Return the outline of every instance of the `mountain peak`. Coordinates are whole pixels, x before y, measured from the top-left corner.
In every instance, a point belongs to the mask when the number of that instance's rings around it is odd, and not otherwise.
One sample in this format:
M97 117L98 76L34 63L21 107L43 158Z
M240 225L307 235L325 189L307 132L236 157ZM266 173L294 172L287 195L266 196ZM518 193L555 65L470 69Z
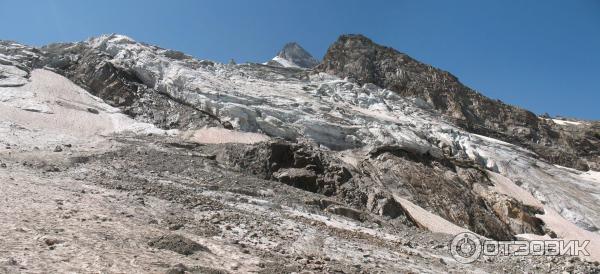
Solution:
M282 50L271 60L266 64L274 66L290 67L303 68L310 68L314 67L318 65L318 61L309 53L296 42L290 42L285 44Z
M291 54L296 54L298 53L311 55L305 50L296 42L288 42L290 43L286 43L280 52L279 52L277 56L284 57L286 57L290 55Z

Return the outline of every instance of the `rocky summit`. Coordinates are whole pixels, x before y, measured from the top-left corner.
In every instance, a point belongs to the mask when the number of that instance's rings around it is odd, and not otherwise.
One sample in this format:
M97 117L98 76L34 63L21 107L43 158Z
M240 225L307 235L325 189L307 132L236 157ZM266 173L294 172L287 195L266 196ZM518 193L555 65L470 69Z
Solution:
M316 66L320 63L316 59L296 42L292 42L286 44L280 52L271 60L266 63L268 65L282 67L291 67L308 69Z
M74 43L58 43L36 48L9 41L0 41L0 182L4 196L0 201L0 273L60 273L65 272L152 273L598 273L600 257L600 122L546 117L489 98L461 84L456 77L360 35L342 35L330 47L321 63L295 43L287 44L275 58L265 64L227 64L197 59L184 53L139 42L113 33ZM587 241L588 256L483 256L468 265L453 258L451 242L456 233L470 232L483 240L552 239Z

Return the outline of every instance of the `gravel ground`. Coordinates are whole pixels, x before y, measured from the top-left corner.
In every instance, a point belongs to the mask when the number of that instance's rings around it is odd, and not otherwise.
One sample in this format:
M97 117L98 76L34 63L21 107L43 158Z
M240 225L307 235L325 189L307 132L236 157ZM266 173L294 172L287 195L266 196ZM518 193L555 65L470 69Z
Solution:
M371 216L362 222L332 213L314 205L316 201L330 198L280 183L235 172L217 161L210 153L219 149L220 144L191 146L168 137L142 137L122 136L105 141L109 144L99 149L71 147L59 152L39 150L35 151L2 150L0 160L6 167L0 169L0 180L4 194L0 202L0 273L183 273L315 273L426 273L507 272L511 273L572 271L577 273L598 271L593 264L559 258L489 258L470 264L460 264L452 259L447 248L451 235L433 233L378 216Z

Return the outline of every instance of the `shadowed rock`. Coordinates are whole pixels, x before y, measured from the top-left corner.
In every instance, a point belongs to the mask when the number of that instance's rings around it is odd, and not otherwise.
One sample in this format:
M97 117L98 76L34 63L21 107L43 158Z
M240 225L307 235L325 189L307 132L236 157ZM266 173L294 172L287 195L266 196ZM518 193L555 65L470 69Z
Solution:
M149 246L160 249L170 250L183 255L190 255L198 251L210 251L206 247L198 243L191 240L180 235L174 234L169 234L154 239L148 242Z

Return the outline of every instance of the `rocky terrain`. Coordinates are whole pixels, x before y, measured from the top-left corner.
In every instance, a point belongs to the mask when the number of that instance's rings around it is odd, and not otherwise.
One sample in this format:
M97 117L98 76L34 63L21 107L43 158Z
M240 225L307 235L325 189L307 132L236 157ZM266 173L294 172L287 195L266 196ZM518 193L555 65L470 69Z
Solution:
M600 137L597 122L551 119L489 99L462 85L455 77L355 34L340 36L317 67L317 62L297 44L287 44L278 56L287 62L260 64L221 64L139 42L123 35L106 35L75 43L63 43L34 48L8 41L0 41L0 181L6 194L0 201L0 239L0 273L80 272L139 273L443 273L546 272L597 273L600 256L600 173L597 166ZM489 257L466 265L453 260L448 247L453 235L467 230L489 239L510 240L520 238L547 237L589 241L590 257Z

